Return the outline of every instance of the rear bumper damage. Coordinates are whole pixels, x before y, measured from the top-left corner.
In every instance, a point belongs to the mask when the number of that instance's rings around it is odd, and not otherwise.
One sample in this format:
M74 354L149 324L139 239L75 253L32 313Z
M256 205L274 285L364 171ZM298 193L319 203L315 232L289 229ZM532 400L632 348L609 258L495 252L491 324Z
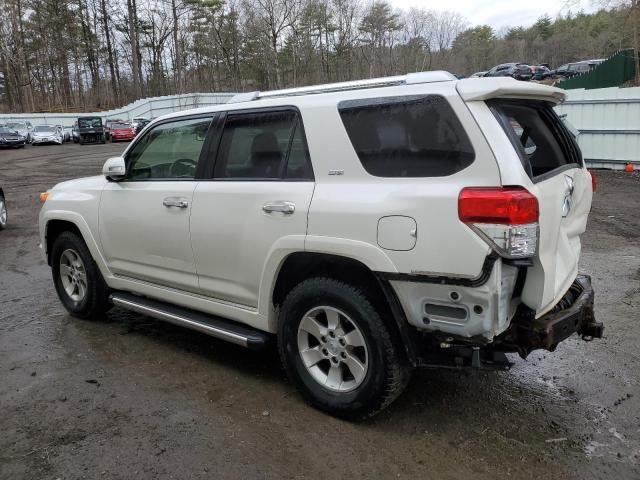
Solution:
M552 311L538 318L534 318L534 312L526 308L520 308L513 319L508 330L495 339L495 345L498 350L506 352L517 352L522 358L526 358L531 351L539 349L554 351L558 344L577 332L585 340L591 340L595 338L602 338L604 329L603 324L595 320L594 309L594 293L590 277L586 275L578 275L568 291Z
M487 369L508 369L512 365L505 353L517 353L524 359L533 351L540 349L554 351L559 343L577 333L586 341L603 337L604 325L594 319L594 292L589 275L578 275L569 290L552 311L536 319L535 312L523 305L520 306L507 329L491 341L482 337L464 338L439 332L425 333L420 344L415 364L424 367L442 367L449 368L472 367Z

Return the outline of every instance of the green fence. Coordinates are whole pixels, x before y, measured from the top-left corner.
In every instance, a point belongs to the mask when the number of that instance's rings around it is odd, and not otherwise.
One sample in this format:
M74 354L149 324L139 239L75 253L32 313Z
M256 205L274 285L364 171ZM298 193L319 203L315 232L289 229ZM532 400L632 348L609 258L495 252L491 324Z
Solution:
M636 66L635 53L634 49L626 49L617 52L591 71L560 82L555 86L565 89L580 89L578 88L591 89L614 87L619 86L635 78L635 70Z

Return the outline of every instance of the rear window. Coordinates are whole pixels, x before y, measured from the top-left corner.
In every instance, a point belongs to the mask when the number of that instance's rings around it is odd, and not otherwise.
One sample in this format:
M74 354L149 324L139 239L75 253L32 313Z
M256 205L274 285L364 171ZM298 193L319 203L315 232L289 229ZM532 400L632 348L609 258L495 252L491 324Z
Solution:
M468 166L474 161L474 152L470 141L449 103L442 96L431 95L416 97L400 97L359 100L341 102L338 107L344 125L353 146L364 168L369 174L380 177L440 177L455 174Z
M544 102L508 101L503 101L488 102L493 112L519 154L524 167L531 179L541 179L548 176L557 169L583 165L580 151L574 138L549 104Z

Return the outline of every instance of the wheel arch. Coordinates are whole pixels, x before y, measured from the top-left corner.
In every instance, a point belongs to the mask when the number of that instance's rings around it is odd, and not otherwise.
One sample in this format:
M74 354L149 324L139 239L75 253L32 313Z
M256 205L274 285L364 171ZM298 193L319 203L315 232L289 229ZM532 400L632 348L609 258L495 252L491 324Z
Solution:
M63 232L69 231L75 233L79 236L84 239L83 235L77 225L70 220L52 219L47 222L45 231L47 264L51 266L51 253L54 242Z
M61 211L56 212L52 211L47 211L41 218L41 226L44 222L44 236L41 240L45 249L44 253L48 264L51 265L51 251L54 241L62 232L69 231L76 233L86 244L104 279L107 280L111 275L110 271L107 267L106 262L102 254L97 241L83 217L77 213Z
M362 288L369 299L383 314L383 319L388 320L396 339L403 344L408 360L415 365L417 357L416 338L416 331L408 322L395 292L388 281L384 279L361 261L350 257L333 254L301 251L292 253L283 259L277 274L270 296L271 303L275 313L270 316L270 331L277 331L277 313L288 293L299 283L309 278L318 277L328 277L354 285Z

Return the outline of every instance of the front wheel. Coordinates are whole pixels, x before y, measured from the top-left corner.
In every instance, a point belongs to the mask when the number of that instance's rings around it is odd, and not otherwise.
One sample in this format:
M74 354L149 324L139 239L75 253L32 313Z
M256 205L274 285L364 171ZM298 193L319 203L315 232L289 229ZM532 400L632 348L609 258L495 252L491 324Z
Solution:
M53 245L51 255L51 264L54 283L58 296L68 312L74 316L87 319L101 316L110 309L109 300L109 290L83 239L73 232L64 232L58 236Z
M0 195L0 230L2 230L6 228L8 220L8 215L5 197L1 194Z
M360 420L371 416L384 409L400 395L410 379L411 368L387 321L383 321L381 313L360 288L331 278L311 278L301 283L290 292L282 306L279 317L278 343L280 355L288 375L311 405L335 416L351 420Z

